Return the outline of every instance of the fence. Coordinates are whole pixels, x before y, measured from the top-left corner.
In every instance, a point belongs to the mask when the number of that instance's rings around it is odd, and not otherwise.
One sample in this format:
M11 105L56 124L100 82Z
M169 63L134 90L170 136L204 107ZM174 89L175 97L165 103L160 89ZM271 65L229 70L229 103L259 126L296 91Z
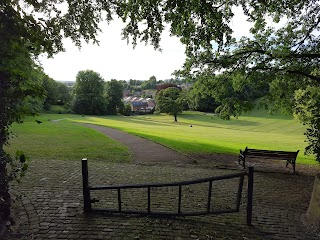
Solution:
M89 186L88 173L88 162L85 157L82 161L83 194L84 206L85 213L94 212L114 213L133 214L152 215L163 216L193 216L211 214L218 214L239 212L240 208L244 179L245 176L248 176L247 198L246 221L247 225L251 225L252 219L253 185L253 177L254 171L253 167L249 167L247 172L236 173L222 176L218 176L189 181L162 183L140 184L115 185L103 186ZM234 208L212 210L212 198L213 194L212 189L213 183L217 181L223 181L229 179L235 179L238 178L239 182L237 191L235 204ZM207 198L206 209L203 211L182 211L182 191L183 187L191 185L201 184L208 183L207 190ZM177 187L177 202L176 211L155 211L151 209L151 204L152 200L151 193L153 189L164 188L167 187ZM127 189L146 189L147 197L146 206L145 210L141 210L123 209L122 204L122 192ZM92 191L105 191L107 190L116 190L117 194L117 208L108 209L106 208L93 208L92 203L100 201L90 197Z

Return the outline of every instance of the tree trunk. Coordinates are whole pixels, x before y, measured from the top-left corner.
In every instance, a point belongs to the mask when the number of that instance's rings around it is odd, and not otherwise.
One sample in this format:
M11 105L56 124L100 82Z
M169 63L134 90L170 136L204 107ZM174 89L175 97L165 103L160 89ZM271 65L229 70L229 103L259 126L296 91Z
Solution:
M177 122L177 114L174 114L175 122Z
M0 145L0 228L1 230L1 225L6 225L10 218L11 198L9 192L9 182L6 169L7 157L4 151L3 150L3 142L1 142Z

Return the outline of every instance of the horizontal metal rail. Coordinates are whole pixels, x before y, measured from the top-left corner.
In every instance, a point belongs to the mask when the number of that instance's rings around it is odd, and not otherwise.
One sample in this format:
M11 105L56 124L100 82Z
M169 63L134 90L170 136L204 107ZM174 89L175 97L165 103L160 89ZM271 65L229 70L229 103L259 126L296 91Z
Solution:
M178 216L196 216L207 215L208 213L207 211L191 212L184 212L178 213L170 212L152 211L152 215L161 216L173 216L171 217ZM94 212L113 213L130 214L149 215L151 214L147 211L131 210L122 210L120 211L116 209L112 209L96 208L95 207ZM230 213L234 213L239 212L234 209L230 209L228 210L220 210L210 211L209 215L210 214L218 215L221 214Z
M222 176L218 176L207 178L200 179L188 181L175 182L165 183L160 183L140 184L133 184L113 185L103 185L99 186L89 187L90 190L101 190L120 189L141 188L148 188L148 187L152 188L163 187L169 187L189 185L197 184L212 181L216 181L223 180L240 177L246 175L246 173L237 173L235 174L226 175Z
M239 212L243 187L244 177L248 175L247 212L247 224L251 226L252 212L253 188L253 167L250 167L248 173L245 172L199 179L195 180L165 183L132 184L117 185L89 186L88 177L88 167L87 159L82 159L83 190L84 202L84 211L88 213L93 211L96 212L112 213L131 214L151 215L162 216L196 216L210 214L218 214ZM223 180L232 179L234 178L239 178L237 196L235 204L235 208L231 209L231 208L215 210L211 210L212 202L212 190L213 182ZM192 212L182 211L182 187L202 183L208 183L208 190L206 210L202 211L196 211ZM152 188L160 188L163 187L178 187L178 202L177 211L165 212L167 211L153 211L151 208L151 192ZM128 189L140 189L145 187L147 190L147 203L146 210L137 210L123 209L122 202L121 190ZM99 208L92 208L91 203L96 201L95 199L91 200L90 195L90 191L98 191L100 190L117 190L117 199L118 205L117 209Z

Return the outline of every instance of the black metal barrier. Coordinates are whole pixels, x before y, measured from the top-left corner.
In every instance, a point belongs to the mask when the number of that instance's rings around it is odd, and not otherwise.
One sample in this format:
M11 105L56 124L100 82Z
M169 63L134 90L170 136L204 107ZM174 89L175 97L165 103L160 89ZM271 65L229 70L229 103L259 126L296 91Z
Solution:
M246 221L247 225L251 225L252 219L253 188L253 179L254 169L253 167L249 167L247 172L244 172L226 175L200 179L196 180L166 183L136 184L119 185L97 186L89 187L88 174L88 162L85 157L82 161L83 194L84 206L84 213L95 212L114 213L131 214L153 215L162 216L193 216L211 214L218 214L239 212L243 187L244 177L248 175L247 198ZM235 178L239 178L238 188L235 206L234 208L227 209L211 210L212 200L212 182L229 179L233 179ZM204 183L208 182L208 189L206 211L185 212L181 211L182 203L182 187L196 184ZM170 212L152 211L151 206L151 192L152 188L161 188L164 187L178 187L178 203L176 211ZM121 191L124 189L140 189L145 187L147 190L147 199L146 210L131 210L123 209L122 206ZM91 191L99 191L101 190L117 190L117 202L118 207L115 209L93 208L91 204L99 200L91 199L90 194Z

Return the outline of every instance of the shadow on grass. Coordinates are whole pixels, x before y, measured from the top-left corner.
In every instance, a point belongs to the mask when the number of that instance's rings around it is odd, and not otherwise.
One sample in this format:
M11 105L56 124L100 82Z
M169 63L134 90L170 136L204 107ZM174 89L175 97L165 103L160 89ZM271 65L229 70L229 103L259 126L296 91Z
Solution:
M212 123L210 124L212 125L200 124L197 123L197 125L212 127L218 127L214 124L222 125L233 126L257 126L261 125L261 123L253 121L246 120L240 119L232 118L229 120L224 120L213 114L205 114L204 112L203 116L199 115L187 114L182 114L180 118L187 120L193 120L196 122Z
M149 134L145 133L130 133L137 136L145 138L173 149L180 152L186 153L186 154L195 152L200 153L217 153L234 154L238 153L239 149L230 148L222 146L218 146L210 144L201 143L197 143L194 139L190 139L189 141L185 141L180 139L170 139Z

